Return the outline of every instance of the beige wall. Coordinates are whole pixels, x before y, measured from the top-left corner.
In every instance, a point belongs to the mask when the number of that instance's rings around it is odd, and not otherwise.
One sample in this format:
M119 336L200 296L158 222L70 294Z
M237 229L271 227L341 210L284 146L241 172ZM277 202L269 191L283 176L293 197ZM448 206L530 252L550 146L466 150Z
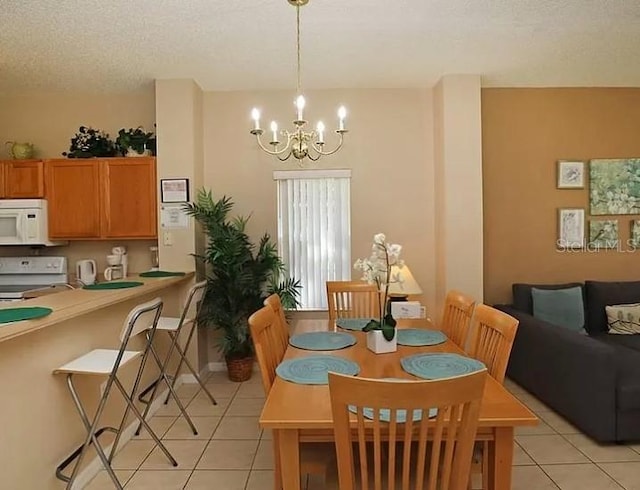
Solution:
M549 283L590 280L638 280L638 252L628 253L610 250L594 252L561 253L556 250L558 208L585 208L587 214L585 228L588 234L588 185L582 190L556 190L557 160L576 159L640 157L640 127L637 120L640 109L640 89L595 88L589 89L570 88L566 89L483 89L482 105L485 243L484 265L485 269L485 297L487 302L509 302L511 298L511 284L515 282ZM631 216L612 216L619 221L620 237L623 243L629 238Z
M403 245L403 256L424 291L422 299L431 310L433 305L434 264L433 139L432 91L426 90L328 90L308 92L305 117L313 124L320 118L331 131L337 123L336 109L343 103L348 109L347 126L349 130L344 147L333 156L325 157L308 168L352 168L351 192L352 260L369 255L373 234L384 231L391 241ZM259 150L250 132L251 126L250 111L255 105L263 110L262 126L268 128L270 120L277 120L282 128L289 128L294 115L293 91L279 92L208 92L204 98L205 184L218 198L225 194L233 197L237 214L252 215L249 230L254 237L266 231L276 236L276 187L273 177L273 170L298 168L295 160L281 163ZM329 130L327 148L332 146L335 135Z
M435 89L435 152L436 232L437 240L436 259L437 265L436 298L438 311L442 309L447 291L455 289L465 292L478 301L483 300L483 279L482 256L483 252L482 219L482 175L480 77L475 75L447 75L440 80Z
M192 80L156 80L156 110L158 125L158 151L157 166L159 178L187 178L191 187L189 196L193 196L196 183L202 180L202 108L202 93L200 87ZM187 228L165 229L161 228L162 214L160 211L158 218L160 268L167 270L178 270L193 271L195 267L194 258L190 255L195 252L195 242L194 225L191 219Z
M66 94L54 93L48 94L0 96L0 158L10 158L8 148L3 145L5 141L31 142L35 145L37 158L60 158L63 151L68 151L71 139L81 125L85 125L104 130L115 140L119 128L143 126L148 130L152 130L155 119L155 95L152 87L143 91L119 94ZM71 273L76 260L86 258L94 258L99 264L100 271L106 266L105 257L114 245L127 245L129 252L129 270L139 272L150 269L150 261L148 249L156 241L142 240L124 240L119 242L71 242L68 246L49 248L42 251L43 255L67 255ZM1 247L0 255L31 255L31 249L27 247Z

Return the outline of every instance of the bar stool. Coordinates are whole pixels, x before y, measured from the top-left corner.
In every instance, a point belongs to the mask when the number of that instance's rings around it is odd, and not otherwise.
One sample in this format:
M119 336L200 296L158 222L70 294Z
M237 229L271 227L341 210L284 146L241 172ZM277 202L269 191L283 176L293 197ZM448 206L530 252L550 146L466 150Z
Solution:
M111 467L111 462L115 454L130 409L174 467L178 464L146 422L134 403L134 397L138 389L150 350L152 340L162 308L162 302L160 297L133 308L126 318L120 336L121 344L119 349L96 349L54 370L53 374L66 374L68 388L87 432L85 442L56 468L56 477L67 483L66 488L71 489L89 445L93 444L102 463L117 489L123 488ZM108 376L102 396L98 404L93 420L90 420L72 380L78 375L93 376ZM98 425L113 385L117 388L126 402L126 409L119 427L103 427L98 430ZM140 363L132 389L128 393L118 377L118 371L140 357ZM105 430L116 434L108 458L99 442L98 438ZM126 350L130 340L145 331L149 333L143 350ZM70 477L62 473L74 460L77 460Z
M146 417L157 390L159 382L164 380L169 388L169 392L166 397L164 403L168 403L169 397L173 397L195 435L198 433L186 412L182 410L181 403L174 390L175 384L182 365L186 364L188 368L200 386L199 390L204 390L214 406L218 404L201 379L199 375L186 356L187 352L195 331L204 293L207 283L205 279L193 285L190 289L180 317L167 317L161 316L158 322L157 330L166 332L172 341L163 364L159 364L159 357L152 345L151 352L160 368L160 374L154 382L141 392L139 400L147 404L143 416ZM178 353L180 359L177 367L173 375L165 374L174 351ZM179 340L183 327L189 328L183 348L179 344ZM148 392L152 391L149 400L144 399ZM139 432L142 427L137 427Z

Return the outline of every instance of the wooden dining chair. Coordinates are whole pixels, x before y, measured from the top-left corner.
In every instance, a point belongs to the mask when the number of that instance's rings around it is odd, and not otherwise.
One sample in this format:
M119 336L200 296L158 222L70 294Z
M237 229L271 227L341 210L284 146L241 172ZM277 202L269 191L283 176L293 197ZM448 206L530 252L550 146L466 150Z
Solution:
M475 300L468 296L456 290L452 290L447 293L440 328L454 343L464 350L475 305Z
M264 300L264 305L272 308L278 321L278 331L281 344L282 344L283 352L286 351L290 335L289 331L289 327L281 301L280 297L276 292Z
M472 331L472 338L469 350L469 355L485 364L490 375L500 383L503 383L510 354L515 337L519 321L513 317L501 311L487 305L481 304L475 308Z
M288 331L286 343L282 342L282 329L280 316L273 308L269 303L248 318L249 327L266 397L269 393L276 377L276 368L282 361L288 345ZM331 459L325 443L302 443L301 448L301 475L315 474L325 478L327 466ZM281 466L277 433L273 432L273 441L275 465L274 477L276 490L281 490Z
M329 317L330 323L334 322L337 318L375 318L379 317L379 313L380 295L375 284L370 284L363 281L327 281L326 284Z
M475 308L472 330L472 338L469 350L469 355L485 364L489 374L500 383L504 382L507 365L519 322L517 319L501 311L487 305L481 304ZM474 451L474 463L472 467L472 474L482 474L482 486L484 490L488 489L488 441L478 442Z
M486 376L486 369L467 375L436 380L400 382L359 378L329 373L329 386L331 399L340 490L354 490L356 486L356 465L359 469L360 488L369 489L369 481L372 476L375 489L386 488L390 489L461 490L466 489ZM423 412L423 419L414 421L409 415L405 423L395 421L399 410L406 410L405 414L413 414L415 409ZM355 440L359 460L355 461L352 440L353 430L357 434ZM430 408L438 408L437 415L431 420L427 415ZM383 422L379 419L386 414L389 421ZM373 476L368 468L372 459ZM365 419L365 409L367 413L373 420ZM387 484L383 483L385 471ZM358 412L352 414L350 408Z

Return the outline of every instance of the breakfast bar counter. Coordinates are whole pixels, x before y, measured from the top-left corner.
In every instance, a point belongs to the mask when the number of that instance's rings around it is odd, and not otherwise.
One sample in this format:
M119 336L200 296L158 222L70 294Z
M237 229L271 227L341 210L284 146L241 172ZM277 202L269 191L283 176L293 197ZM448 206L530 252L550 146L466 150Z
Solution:
M20 302L10 302L3 304L0 308L44 307L52 310L51 314L39 319L4 324L0 322L0 342L54 325L85 314L136 298L151 294L179 284L183 284L193 279L194 273L190 273L180 276L150 278L133 275L127 277L126 281L142 282L142 286L123 289L92 290L79 288L46 295Z
M163 300L162 316L180 316L182 303L194 279L194 272L177 277L149 278L130 276L125 281L140 281L142 285L124 289L102 290L77 289L65 291L19 302L3 304L0 308L44 307L53 310L48 315L38 319L0 324L0 384L3 400L0 409L2 432L0 439L0 457L2 461L1 488L51 490L64 488L65 484L55 477L55 469L84 439L86 432L70 396L65 376L52 374L55 369L95 349L117 349L120 344L120 335L125 319L133 307L157 297ZM106 381L106 377L95 376L79 381L80 396L91 414L100 396L101 385ZM120 396L113 392L104 411L101 425L118 425L123 413L124 405ZM92 477L102 466L89 453L78 479L78 488ZM154 341L161 356L165 355L169 341L168 336L159 330ZM142 385L147 386L159 373L151 361L145 369ZM197 334L187 354L194 364L198 366ZM128 386L137 369L127 367L122 374L122 381ZM141 337L129 349L141 349L145 343Z

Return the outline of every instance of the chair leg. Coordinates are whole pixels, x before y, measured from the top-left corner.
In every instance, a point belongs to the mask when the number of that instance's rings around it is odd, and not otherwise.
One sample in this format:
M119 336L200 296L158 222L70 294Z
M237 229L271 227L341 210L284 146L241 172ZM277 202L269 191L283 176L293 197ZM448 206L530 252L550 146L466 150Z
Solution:
M217 402L201 379L196 369L192 365L186 356L186 352L188 349L195 330L195 322L190 331L184 346L183 348L180 347L177 336L172 332L168 332L179 355L180 359L173 378L173 383L175 383L184 362L185 363L197 382L200 386L199 391L203 389L213 405L217 405ZM165 405L168 401L168 394L165 400Z
M488 456L489 452L489 443L490 442L486 441L483 443L481 464L482 468L482 490L489 490L489 460Z
M182 415L185 419L190 427L194 435L198 434L197 430L191 419L187 413L185 408L174 390L172 382L168 378L166 371L166 366L172 353L171 348L164 363L162 363L152 344L148 347L160 371L160 378L164 380L169 390L169 395L173 397ZM154 401L157 390L158 382L153 390L148 404L146 405L143 416L146 419L149 410L153 401ZM140 429L138 426L138 433Z
M67 374L67 384L71 394L73 401L87 431L87 436L81 450L67 483L66 489L71 490L89 445L93 443L97 453L104 467L115 486L118 490L122 490L123 488L112 468L109 460L106 456L96 436L96 431L100 418L105 407L111 386L115 379L110 377L105 388L105 390L96 410L93 422L90 422L86 412L83 407L78 394L73 383L72 374Z
M117 378L115 378L114 383L123 396L128 406L144 427L149 433L156 444L162 451L173 466L177 466L179 465L148 424L145 419L136 407L132 399L128 395L127 391Z

